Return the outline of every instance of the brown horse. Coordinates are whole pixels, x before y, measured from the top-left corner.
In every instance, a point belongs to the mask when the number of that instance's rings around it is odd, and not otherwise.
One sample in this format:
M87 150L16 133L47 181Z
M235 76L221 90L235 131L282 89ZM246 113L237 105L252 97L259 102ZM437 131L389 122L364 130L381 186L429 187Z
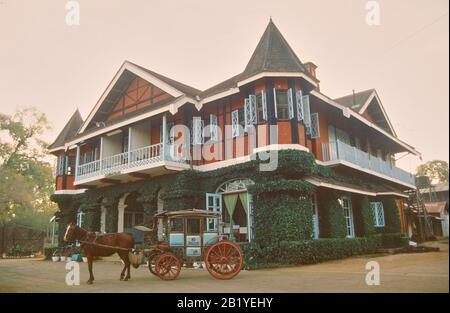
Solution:
M71 222L67 227L66 232L64 237L64 241L71 242L78 240L80 243L81 248L84 252L88 260L88 265L90 277L87 283L92 285L94 278L92 269L93 259L96 256L112 256L116 251L124 263L124 267L120 276L120 280L126 281L130 279L130 271L129 250L134 247L134 237L125 233L113 233L98 235L94 232L90 232L82 228ZM126 269L128 274L124 277ZM104 246L110 246L110 248Z

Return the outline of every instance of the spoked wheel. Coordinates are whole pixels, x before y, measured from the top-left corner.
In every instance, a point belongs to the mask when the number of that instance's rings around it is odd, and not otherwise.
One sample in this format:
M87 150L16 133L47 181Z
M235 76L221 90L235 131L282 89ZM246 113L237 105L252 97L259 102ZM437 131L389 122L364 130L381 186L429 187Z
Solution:
M218 279L230 279L237 275L241 271L243 260L242 252L238 246L232 242L227 240L223 240L216 243L211 246L208 251L206 255L205 261L206 267L210 274L214 277Z
M161 254L157 253L153 253L155 254L151 254L148 258L148 267L150 272L155 275L158 276L158 274L156 272L156 261L157 257Z
M180 260L175 254L171 253L164 253L159 255L156 259L155 266L155 271L157 276L164 280L173 280L177 278L180 272L181 268Z

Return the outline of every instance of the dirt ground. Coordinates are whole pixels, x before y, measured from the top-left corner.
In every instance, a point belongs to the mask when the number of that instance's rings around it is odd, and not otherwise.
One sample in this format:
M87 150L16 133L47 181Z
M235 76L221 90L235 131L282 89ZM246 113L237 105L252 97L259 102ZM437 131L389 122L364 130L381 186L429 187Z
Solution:
M92 286L85 283L88 277L87 264L81 262L81 284L77 286L66 286L65 281L66 272L65 263L29 259L15 260L0 260L0 292L195 292L354 292L449 292L449 250L448 241L428 244L440 247L441 251L437 252L407 254L362 256L312 265L275 269L244 271L232 280L220 281L213 278L206 270L196 269L183 269L176 281L163 281L149 273L148 269L143 266L137 269L132 269L132 279L126 282L118 280L122 266L119 262L99 261L94 263L95 282ZM380 286L368 286L365 282L367 271L364 267L368 261L377 261L380 266Z

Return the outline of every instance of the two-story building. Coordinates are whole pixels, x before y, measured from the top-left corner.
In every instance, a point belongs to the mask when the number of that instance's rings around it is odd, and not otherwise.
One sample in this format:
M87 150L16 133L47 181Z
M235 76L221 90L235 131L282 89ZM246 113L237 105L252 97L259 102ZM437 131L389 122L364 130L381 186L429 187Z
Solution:
M55 202L59 205L58 215L62 226L74 219L84 227L101 232L123 231L133 233L139 243L143 236L133 226L150 223L152 214L165 210L174 210L194 207L222 211L222 225L210 225L232 235L237 241L268 240L298 240L325 237L360 237L375 232L399 232L403 230L405 191L415 188L414 176L395 166L395 154L405 152L420 155L412 146L399 139L388 117L377 92L373 89L333 99L320 92L315 63L301 61L271 20L243 72L203 91L176 81L128 61L124 62L85 120L76 111L49 149L57 157Z

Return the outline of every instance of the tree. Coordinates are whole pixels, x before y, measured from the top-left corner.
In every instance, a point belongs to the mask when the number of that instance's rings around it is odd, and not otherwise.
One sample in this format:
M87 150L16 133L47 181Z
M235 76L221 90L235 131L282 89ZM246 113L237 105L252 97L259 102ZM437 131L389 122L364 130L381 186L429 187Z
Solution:
M45 131L50 129L46 115L33 108L18 109L13 116L0 113L0 225L13 220L17 222L25 221L30 226L43 228L47 225L42 223L55 211L56 207L50 200L50 196L53 192L53 184L52 167L46 159L47 155L47 144L40 137Z
M417 177L424 176L428 176L431 182L449 182L449 167L448 162L440 160L433 160L428 162L417 167L416 174Z

